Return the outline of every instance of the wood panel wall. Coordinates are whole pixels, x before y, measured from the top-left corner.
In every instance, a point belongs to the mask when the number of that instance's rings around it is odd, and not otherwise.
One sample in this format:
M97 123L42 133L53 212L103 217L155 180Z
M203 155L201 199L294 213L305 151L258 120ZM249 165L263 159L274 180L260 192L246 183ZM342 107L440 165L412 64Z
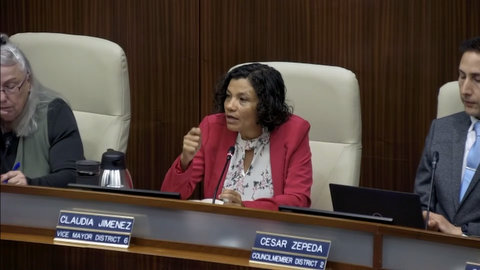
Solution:
M180 153L183 135L205 115L212 110L213 87L219 77L233 65L249 61L294 61L341 66L351 70L358 76L361 94L363 133L363 148L361 185L398 190L411 191L415 172L431 120L435 117L437 89L444 83L456 79L459 56L456 49L462 40L480 34L480 1L476 0L136 0L30 0L1 0L0 5L0 31L9 34L30 31L47 31L91 35L112 40L124 48L128 59L131 85L132 117L127 162L137 188L158 189L165 173L173 160Z
M40 1L18 0L1 0L0 5L0 30L10 35L19 32L41 31L88 35L104 38L117 43L123 48L127 56L130 80L132 114L129 141L127 152L127 165L132 175L135 187L146 189L159 189L165 173L175 158L180 152L184 133L199 119L199 45L198 25L199 15L198 1L188 0L170 0L166 1L148 0L44 0Z

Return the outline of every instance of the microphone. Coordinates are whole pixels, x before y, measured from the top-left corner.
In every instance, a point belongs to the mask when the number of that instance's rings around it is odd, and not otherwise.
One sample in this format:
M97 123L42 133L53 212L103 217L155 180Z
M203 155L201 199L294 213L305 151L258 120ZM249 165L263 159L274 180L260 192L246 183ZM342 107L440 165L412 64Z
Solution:
M427 207L427 211L425 221L425 229L428 229L428 225L430 210L430 208L432 197L434 186L434 177L436 169L437 164L439 159L439 154L436 150L433 154L433 159L431 163L432 167L432 170L430 184L430 190L428 203Z
M226 169L229 162L235 151L235 147L233 146L231 146L228 150L226 158L226 161L221 174L214 192L213 197L212 204L215 204L217 194L219 186L221 182Z

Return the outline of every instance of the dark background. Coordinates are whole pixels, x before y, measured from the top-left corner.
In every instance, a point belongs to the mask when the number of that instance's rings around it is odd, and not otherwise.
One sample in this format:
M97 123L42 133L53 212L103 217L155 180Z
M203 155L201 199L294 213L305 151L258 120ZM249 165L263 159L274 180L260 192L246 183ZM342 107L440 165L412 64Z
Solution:
M18 32L44 31L88 35L104 38L118 43L126 52L130 76L132 117L127 157L128 166L137 188L159 189L165 173L181 149L184 134L212 110L213 87L223 73L236 64L253 61L292 61L341 66L354 72L359 82L361 94L363 139L361 185L403 191L411 191L416 170L430 122L436 115L436 99L438 88L445 82L456 80L459 57L458 46L462 40L480 35L480 0L42 0L0 0L0 31L11 35Z

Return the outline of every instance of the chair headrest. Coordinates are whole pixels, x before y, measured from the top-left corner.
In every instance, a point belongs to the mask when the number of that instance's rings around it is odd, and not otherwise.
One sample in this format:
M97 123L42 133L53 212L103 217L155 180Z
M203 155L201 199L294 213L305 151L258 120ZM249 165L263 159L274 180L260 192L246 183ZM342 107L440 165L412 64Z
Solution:
M464 106L461 100L458 81L453 81L446 83L440 87L438 95L437 118L439 118L459 112L464 111Z
M61 93L70 104L73 110L85 111L116 116L130 114L130 97L128 71L126 56L121 47L115 43L104 39L87 36L56 33L20 33L14 35L10 38L25 54L32 64L34 76L45 86Z

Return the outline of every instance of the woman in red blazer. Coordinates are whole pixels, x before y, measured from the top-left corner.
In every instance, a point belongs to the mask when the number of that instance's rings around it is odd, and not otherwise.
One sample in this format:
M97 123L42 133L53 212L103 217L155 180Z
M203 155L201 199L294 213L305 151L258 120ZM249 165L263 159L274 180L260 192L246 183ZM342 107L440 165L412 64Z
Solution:
M179 192L184 200L189 198L199 182L204 181L204 198L212 198L216 190L216 185L221 184L218 199L222 200L225 204L274 210L278 210L279 205L310 207L310 190L312 183L312 168L308 134L310 126L308 122L292 113L290 108L285 102L285 86L280 73L273 68L262 64L255 63L237 67L226 74L217 87L215 98L216 107L219 113L205 117L198 127L192 128L184 137L182 152L169 169L162 185L162 191ZM227 159L227 153L232 146L236 147L225 174L220 178Z

